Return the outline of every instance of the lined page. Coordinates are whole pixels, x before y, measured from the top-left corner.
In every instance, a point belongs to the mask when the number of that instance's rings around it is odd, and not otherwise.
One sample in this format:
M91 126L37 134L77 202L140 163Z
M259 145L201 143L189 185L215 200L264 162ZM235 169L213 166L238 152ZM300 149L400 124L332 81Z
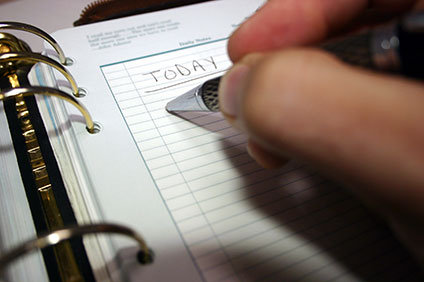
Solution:
M231 64L226 53L226 40L223 39L150 55L131 60L101 66L102 72L143 159L187 248L205 281L257 281L261 280L300 281L338 281L383 280L390 277L404 277L413 268L408 264L401 264L409 258L398 246L388 231L377 225L361 205L348 194L299 163L292 163L279 170L262 170L248 155L245 149L246 141L245 136L231 127L219 113L187 113L177 117L165 111L166 103L206 80L220 75L228 69Z

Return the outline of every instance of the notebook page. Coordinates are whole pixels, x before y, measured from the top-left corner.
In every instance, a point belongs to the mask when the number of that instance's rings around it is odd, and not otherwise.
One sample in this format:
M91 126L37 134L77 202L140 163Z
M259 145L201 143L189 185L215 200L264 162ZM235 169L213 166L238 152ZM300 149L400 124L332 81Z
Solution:
M15 154L13 142L8 130L10 130L5 112L4 104L0 103L0 131L2 135L0 139L0 239L0 255L4 255L8 251L25 241L36 236L36 232L30 208L26 198L25 188L22 181L17 158ZM46 272L44 262L40 252L35 252L11 264L10 263L0 277L0 281L28 281L32 279L43 281L49 280Z
M75 169L79 174L85 202L76 206L86 206L91 219L113 221L132 226L144 236L157 255L155 264L147 266L138 266L132 261L130 243L114 239L111 253L103 253L107 261L118 258L126 276L132 281L271 281L345 281L382 280L416 273L415 265L389 232L383 227L349 194L304 165L293 162L278 170L262 170L246 153L244 135L230 127L220 114L193 113L176 116L167 113L164 107L168 101L206 80L222 74L231 65L226 54L226 40L235 27L258 8L263 1L228 0L218 1L87 26L58 32L55 37L64 49L76 62L69 68L81 87L88 89L88 95L81 100L103 128L98 135L87 135L78 112L66 105L67 126L62 125L73 158ZM212 16L219 17L219 21L205 21ZM137 34L142 29L142 34L123 37L122 34Z
M319 278L326 281L339 278L356 280L331 258L326 256L321 248L314 245L313 241L323 237L333 237L336 233L338 238L326 247L337 248L344 244L369 236L372 243L376 238L371 221L364 218L364 211L359 204L312 172L303 171L301 165L291 164L281 170L263 171L246 153L244 135L230 127L220 114L204 113L190 113L174 116L164 111L167 102L204 81L225 71L230 65L226 52L226 40L219 40L112 64L101 67L106 80L139 149L187 247L206 281L236 280L251 281L258 279L279 279L308 280L320 273ZM291 223L301 225L298 234L286 227ZM304 240L302 233L313 233L312 241ZM275 269L266 273L263 266L274 265ZM324 226L333 234L316 232Z

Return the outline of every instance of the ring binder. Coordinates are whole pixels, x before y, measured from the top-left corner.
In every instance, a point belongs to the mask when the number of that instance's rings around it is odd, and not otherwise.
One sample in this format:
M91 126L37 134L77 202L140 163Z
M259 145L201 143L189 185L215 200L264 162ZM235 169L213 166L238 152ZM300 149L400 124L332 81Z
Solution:
M25 31L36 35L47 41L55 50L58 54L60 62L64 65L67 65L67 60L64 53L62 49L59 45L54 38L53 38L48 34L42 30L34 26L28 24L17 22L0 22L0 29L11 29Z
M79 92L78 87L73 77L62 65L58 63L54 60L48 57L39 54L33 53L28 54L28 53L13 52L9 52L0 55L0 65L4 65L5 63L16 62L17 66L15 67L21 67L18 65L23 64L22 67L26 67L25 64L28 64L28 68L32 67L35 63L44 63L54 68L64 75L71 85L74 96L79 97ZM5 66L6 68L11 66Z
M136 241L139 244L140 250L137 255L138 261L142 264L148 264L153 262L154 257L152 251L147 246L143 238L130 228L121 225L104 223L102 224L96 224L84 225L69 227L57 230L54 231L34 239L28 241L7 252L7 253L0 257L0 276L7 265L22 256L38 249L42 249L56 245L66 240L90 234L101 233L112 233L124 235L129 237Z
M24 138L24 146L15 147L15 151L25 149L24 157L25 166L29 167L32 178L30 187L25 189L36 189L36 193L47 230L45 234L21 244L0 256L0 275L10 263L22 256L36 249L43 249L54 246L53 258L58 269L51 279L55 280L58 278L63 281L85 281L83 272L70 243L68 240L89 234L104 233L115 233L128 236L138 242L140 249L137 255L138 261L143 264L152 263L154 254L149 249L141 236L131 229L120 225L106 223L76 226L67 226L61 213L60 202L56 200L55 191L61 186L60 182L50 180L58 177L53 174L61 172L51 162L48 151L52 152L49 144L43 140L41 128L36 126L31 116L31 111L38 111L37 106L31 108L24 97L42 95L56 97L70 103L80 111L85 120L87 131L92 134L100 131L100 126L94 122L88 110L76 98L85 96L85 90L78 88L76 81L64 66L71 64L72 60L66 58L61 48L53 38L42 30L30 25L16 22L0 22L0 29L13 29L29 32L39 36L51 44L58 54L60 62L38 53L34 53L26 43L11 34L0 32L0 101L7 102L13 99L14 103L8 103L8 108L12 108L12 115L19 125L13 129L19 131L17 138ZM73 95L56 88L30 85L27 77L32 67L38 63L46 64L61 73L70 83ZM31 104L36 102L30 100Z
M30 87L20 87L12 88L8 90L0 92L0 100L4 100L17 97L21 95L25 96L38 94L43 95L52 96L60 98L72 104L81 112L85 119L86 123L86 128L89 133L96 133L96 128L91 116L87 109L72 96L58 89L51 88L47 87L34 86Z
M14 178L1 177L3 200L0 222L2 250L7 251L30 238L29 233L45 236L78 224L97 223L103 218L122 223L145 236L154 247L155 259L152 265L142 265L134 260L138 248L134 241L108 240L109 236L90 235L67 240L10 264L4 265L2 277L15 281L184 281L188 282L209 281L260 280L264 281L395 280L424 280L418 265L383 224L347 191L302 162L293 161L280 170L264 171L249 158L244 148L247 141L244 135L231 128L220 115L183 114L184 120L176 120L165 111L166 101L189 89L195 78L227 70L231 63L226 47L230 34L246 19L252 16L265 4L263 0L230 0L207 3L58 31L53 35L68 56L66 64L75 63L70 71L79 85L90 91L84 102L70 93L70 87L60 89L86 106L106 130L95 136L89 135L83 128L82 120L77 123L69 122L68 104L56 99L36 99L30 94L4 100L3 131L11 133L0 144L7 154L0 162ZM205 2L200 0L102 0L83 16L84 20L120 17L125 10L133 13L123 3L157 8L163 2L163 9L181 2ZM19 72L0 77L0 92L39 84L61 85L63 75L44 63L25 80L26 67ZM10 52L30 52L24 43L0 31L0 54ZM175 86L151 95L151 89L158 89L162 82ZM12 47L1 47L2 41L14 43ZM46 52L56 52L48 45ZM52 59L59 61L54 53Z

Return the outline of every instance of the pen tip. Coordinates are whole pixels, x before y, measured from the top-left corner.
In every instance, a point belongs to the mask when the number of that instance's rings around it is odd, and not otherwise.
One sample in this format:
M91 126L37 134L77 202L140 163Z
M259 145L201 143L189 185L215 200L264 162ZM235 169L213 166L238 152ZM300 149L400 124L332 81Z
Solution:
M166 110L170 113L175 114L176 112L191 111L208 111L208 110L204 104L203 101L199 101L197 97L197 91L199 87L197 87L180 96L174 99L167 103L166 108Z
M172 106L171 102L168 102L165 108L167 112L171 114L175 114L175 112L176 111L172 110Z
M178 100L179 97L176 98L170 101L166 104L166 111L172 114L176 112L174 111L182 111L181 107L179 106L180 102Z

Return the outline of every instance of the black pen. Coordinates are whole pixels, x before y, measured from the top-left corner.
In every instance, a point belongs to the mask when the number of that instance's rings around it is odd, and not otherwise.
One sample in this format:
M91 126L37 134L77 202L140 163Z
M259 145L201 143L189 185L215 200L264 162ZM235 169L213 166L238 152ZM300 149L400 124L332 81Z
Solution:
M410 14L397 21L385 26L378 27L362 33L352 35L320 45L319 47L334 54L342 60L348 63L366 68L383 71L397 73L410 77L420 78L424 78L424 11L416 13ZM219 83L221 78L217 77L206 82L169 102L166 106L167 112L196 111L219 111L218 92Z

